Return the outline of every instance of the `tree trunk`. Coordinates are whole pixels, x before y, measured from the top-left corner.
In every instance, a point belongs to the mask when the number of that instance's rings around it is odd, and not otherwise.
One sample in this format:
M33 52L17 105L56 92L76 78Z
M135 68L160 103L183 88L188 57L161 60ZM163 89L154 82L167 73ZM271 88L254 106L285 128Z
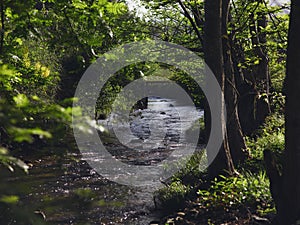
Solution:
M286 83L287 92L286 101L285 118L286 122L285 145L285 158L283 170L283 188L282 193L284 196L280 203L283 210L278 212L278 214L281 224L299 224L300 220L300 145L300 113L299 115L300 107L300 94L299 90L300 84L300 34L298 30L300 26L300 0L291 0L291 10L288 43L287 70Z
M225 78L225 95L227 111L227 130L230 150L234 164L235 166L240 162L244 161L247 155L246 152L246 146L241 127L237 107L237 92L235 80L235 76L232 58L231 49L231 43L232 37L228 35L228 20L229 18L230 0L223 0L222 11L222 33L223 41L222 41Z
M269 96L270 78L266 45L267 40L266 37L266 33L262 31L267 25L267 19L263 12L258 12L257 14L258 20L254 19L255 15L254 11L250 16L250 24L249 28L251 35L251 44L252 42L254 56L259 60L258 64L251 66L249 70L245 72L245 77L247 81L237 86L240 94L239 105L239 112L241 124L243 130L245 134L251 134L263 123L270 112ZM260 4L263 2L261 0L256 4Z
M204 49L205 61L209 68L211 69L219 83L222 91L224 91L225 80L225 76L223 68L222 40L222 0L206 0L205 5L205 15L204 38ZM222 129L224 139L223 143L216 157L211 164L208 169L209 175L212 178L224 173L224 169L230 173L234 173L234 167L229 147L227 134L226 129ZM222 96L214 96L218 99L222 99L221 108L221 118L218 118L223 128L225 125L225 114L224 116L225 103L223 100ZM210 121L206 120L206 127L210 127ZM211 153L208 150L207 154L209 159L211 157Z

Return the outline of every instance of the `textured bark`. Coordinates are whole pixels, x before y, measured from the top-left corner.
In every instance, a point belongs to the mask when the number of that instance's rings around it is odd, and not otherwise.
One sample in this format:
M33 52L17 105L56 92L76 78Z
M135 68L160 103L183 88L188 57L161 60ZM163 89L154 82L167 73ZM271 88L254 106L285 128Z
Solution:
M231 51L231 44L232 37L227 35L227 30L229 15L230 6L229 4L230 0L223 0L222 11L222 35L223 59L224 63L225 85L225 94L227 113L227 130L229 146L234 164L236 165L240 162L244 161L247 155L246 146L241 127L237 107L237 92L235 80L235 75Z
M224 91L225 80L225 76L223 68L222 36L222 0L206 0L205 5L205 15L204 38L204 49L205 61L212 71L216 77L220 85L222 91ZM224 128L224 140L219 152L214 160L211 164L208 169L209 175L212 178L224 173L224 169L230 173L234 173L234 167L229 147L227 134ZM222 101L221 118L218 118L223 127L225 126L225 117L224 113L225 103L226 102ZM210 126L210 121L206 121L206 126ZM216 98L222 99L222 96L216 96ZM208 151L208 157L211 157Z

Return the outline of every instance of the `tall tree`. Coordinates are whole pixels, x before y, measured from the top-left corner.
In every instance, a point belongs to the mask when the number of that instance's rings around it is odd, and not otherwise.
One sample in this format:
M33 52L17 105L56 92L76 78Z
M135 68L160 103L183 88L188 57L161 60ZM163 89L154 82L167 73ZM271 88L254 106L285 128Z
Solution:
M283 189L281 193L284 195L280 202L282 210L278 212L281 224L299 224L300 220L300 172L300 137L299 139L300 131L300 116L299 112L300 108L300 94L299 90L300 84L300 33L297 31L300 26L300 0L291 0L291 6L290 23L288 41L287 71L286 82L286 89L287 95L285 112L286 128L286 132L285 136L286 140L285 153L285 160L283 174Z
M292 0L291 7L290 20L288 36L288 46L285 84L286 94L285 117L285 147L283 168L281 176L276 164L275 159L272 155L270 150L265 150L264 155L267 173L270 179L270 187L273 199L276 205L277 215L277 219L275 223L279 225L284 224L288 225L299 224L300 220L300 172L300 141L299 137L300 131L300 116L298 112L300 109L300 94L299 90L300 84L300 33L296 32L300 25L300 1L296 0Z
M212 71L216 77L223 93L225 86L225 76L223 66L222 39L222 0L210 0L205 2L205 15L204 38L204 49L205 61L208 66ZM222 173L226 169L230 173L234 173L234 167L229 146L227 133L225 128L223 131L224 141L216 157L212 163L209 167L209 173L210 177L214 177ZM218 119L224 128L225 125L225 115L224 111L225 107L225 103L222 99L221 118ZM206 127L210 126L210 121L209 117L206 117ZM216 98L222 98L222 96L216 96ZM208 157L210 157L210 152L208 152Z
M236 85L240 95L239 106L240 121L244 133L249 135L262 124L267 116L270 112L269 96L270 84L269 62L267 52L267 36L266 29L268 24L267 21L267 14L268 12L266 0L252 0L248 2L249 7L243 15L247 18L248 29L243 29L245 30L238 33L244 33L243 38L245 38L247 34L250 38L248 45L250 45L252 50L249 54L244 54L248 51L243 46L235 44L236 58L239 58L237 63L247 62L246 68L240 69L238 65L236 65L236 73L239 78ZM244 2L242 1L237 4L244 4ZM246 60L250 58L250 63ZM245 42L243 39L238 41ZM243 52L239 54L237 51Z
M230 15L230 0L222 0L222 42L223 56L223 60L225 79L225 95L227 111L227 130L229 142L229 145L233 160L233 161L236 166L239 162L244 160L246 156L246 146L240 122L238 111L238 94L236 86L234 66L232 56L232 44L233 37L232 32L228 32L229 28L228 24Z
M222 53L221 66L225 68L222 70L224 77L223 89L224 93L227 112L227 127L226 136L228 136L228 145L234 166L235 165L244 160L247 155L246 152L246 145L243 136L238 111L238 94L235 79L235 69L232 58L233 33L229 31L230 5L230 0L222 0L220 4L220 19L221 24L215 29L220 29L221 33L219 37L221 41L221 45L212 44L212 45L206 43L214 40L209 33L212 29L210 26L216 26L217 21L213 17L214 22L208 21L210 13L216 15L215 9L208 8L207 5L209 2L205 1L205 19L201 18L201 9L200 5L188 3L184 3L183 1L178 1L186 17L187 17L195 31L199 44L203 44L201 32L204 23L204 45L207 45L211 47L204 46L204 53L205 59L209 61L206 55L213 51L211 48L215 48L220 47L221 53ZM209 108L205 109L207 135L210 131L209 126L210 121ZM211 67L216 64L213 63L208 65ZM216 70L212 68L213 72ZM215 10L211 12L210 10ZM213 23L212 25L208 24Z

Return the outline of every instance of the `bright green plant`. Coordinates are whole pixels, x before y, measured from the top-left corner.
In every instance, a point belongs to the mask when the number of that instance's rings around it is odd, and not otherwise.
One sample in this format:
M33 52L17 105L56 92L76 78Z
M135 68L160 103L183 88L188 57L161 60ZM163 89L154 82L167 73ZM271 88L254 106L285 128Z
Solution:
M16 149L17 145L22 142L33 143L35 140L49 138L53 137L52 132L55 138L61 136L60 130L64 130L67 125L71 120L71 113L72 111L70 107L64 107L54 103L50 96L48 99L44 91L52 85L52 81L48 80L48 76L44 76L43 72L48 74L47 69L41 71L41 66L38 68L28 65L27 69L23 71L24 67L14 67L13 65L3 64L0 67L0 82L1 86L0 105L0 144L7 149L13 147ZM2 160L0 161L11 168L10 164L15 164L20 166L24 169L26 169L25 164L21 163L21 161L7 155L7 150L3 150L1 156Z
M180 180L178 180L173 182L169 185L159 190L155 193L155 201L158 205L160 207L167 211L170 211L178 209L183 206L188 193L189 193L190 189L190 187L183 184L182 184Z
M284 140L284 116L276 113L275 114L268 116L263 126L258 130L257 134L253 137L248 137L246 138L247 142L247 145L253 158L262 160L264 150L268 149L278 154L279 155L283 152L285 143Z
M253 207L257 210L267 209L269 208L273 209L272 199L270 194L269 187L269 181L267 177L264 172L260 172L255 174L248 172L243 172L235 177L226 177L222 176L218 179L215 179L212 183L211 187L207 190L198 190L198 201L201 206L208 208L220 208L225 210L228 209L233 209L241 207Z
M199 152L195 153L187 160L188 159L183 159L178 162L179 166L182 167L177 173L173 175L172 180L173 182L177 182L179 179L183 184L193 186L200 182L201 181L201 177L205 174L205 170L201 170L206 167L207 163L207 159L205 150L204 149Z
M188 160L184 159L178 162L178 166L183 167L177 173L173 175L168 184L163 188L158 190L155 194L155 200L158 204L162 208L167 211L171 210L170 211L178 209L183 206L188 197L193 191L195 186L201 182L201 178L204 173L200 168L200 164L206 162L206 156L203 150L200 152L196 153Z

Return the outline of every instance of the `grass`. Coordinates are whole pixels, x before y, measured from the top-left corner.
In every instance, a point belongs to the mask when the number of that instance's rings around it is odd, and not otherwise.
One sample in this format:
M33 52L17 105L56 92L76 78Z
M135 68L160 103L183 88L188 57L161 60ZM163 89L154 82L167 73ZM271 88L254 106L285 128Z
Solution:
M197 155L192 158L183 169L173 176L170 185L158 191L157 198L161 201L161 206L170 210L171 205L172 209L184 211L186 215L185 218L191 217L193 211L202 211L198 214L198 220L194 220L199 222L200 216L205 217L211 216L209 220L213 221L212 217L216 212L221 211L220 215L230 212L237 215L233 217L238 218L237 214L240 214L240 218L246 215L256 215L262 217L267 217L275 213L275 207L271 195L269 186L270 184L264 168L263 157L263 151L267 149L271 150L277 156L280 168L282 154L284 147L284 117L278 113L274 113L268 117L263 125L257 132L250 137L246 137L247 146L251 156L247 161L238 167L239 175L232 177L221 176L212 181L208 186L201 186L202 183L205 183L205 173L199 170L199 164L202 156ZM196 191L197 194L190 198L190 193ZM170 220L175 221L175 217ZM166 221L171 219L169 217Z

